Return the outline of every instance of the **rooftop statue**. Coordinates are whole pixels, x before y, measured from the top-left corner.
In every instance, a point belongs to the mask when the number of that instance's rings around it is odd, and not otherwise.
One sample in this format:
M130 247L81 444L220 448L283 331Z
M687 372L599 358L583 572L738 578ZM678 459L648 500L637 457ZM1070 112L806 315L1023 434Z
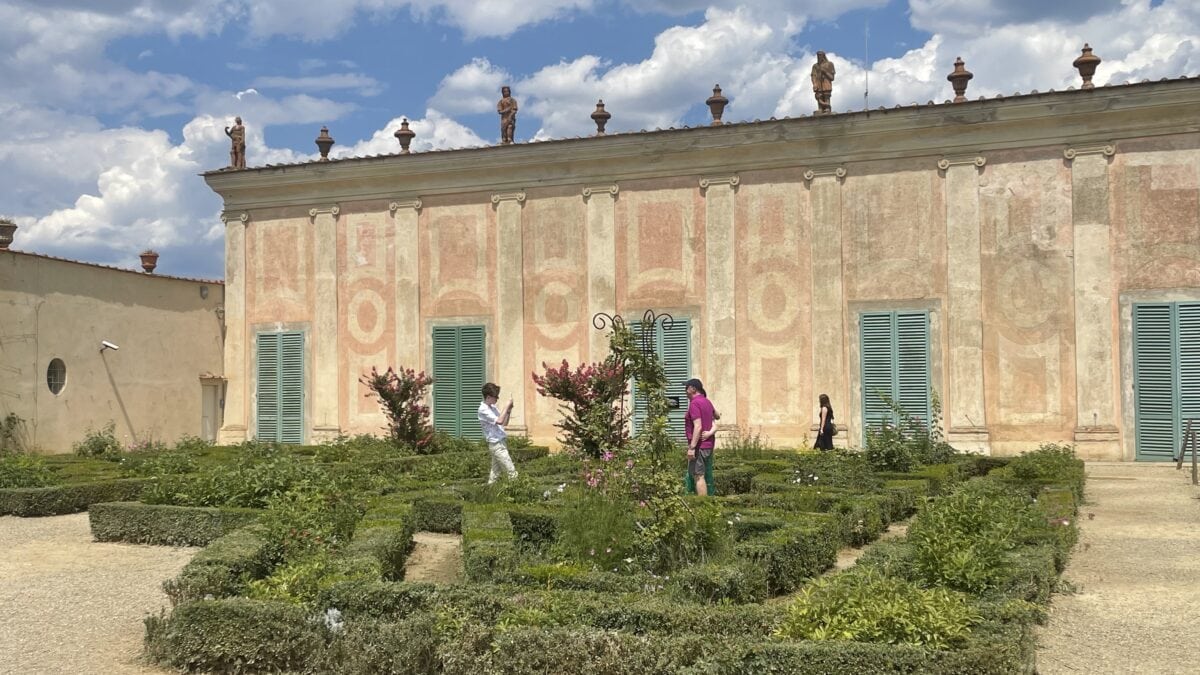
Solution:
M234 169L246 169L246 158L245 154L246 146L245 127L243 126L242 119L238 116L233 127L225 127L225 133L231 139L230 162L229 168Z
M500 117L501 144L509 144L513 143L518 107L518 103L516 99L512 97L510 87L502 86L502 97L497 106L497 111Z
M811 79L814 93L818 106L817 114L829 114L831 110L831 102L832 84L835 77L835 68L832 62L827 59L825 52L819 50L816 55L817 59L811 70Z

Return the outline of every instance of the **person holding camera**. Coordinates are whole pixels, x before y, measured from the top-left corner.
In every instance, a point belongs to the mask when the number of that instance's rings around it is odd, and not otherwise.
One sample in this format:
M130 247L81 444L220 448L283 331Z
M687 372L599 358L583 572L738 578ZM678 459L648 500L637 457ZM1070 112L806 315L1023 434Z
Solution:
M510 478L514 478L518 475L506 445L507 434L504 427L508 424L514 404L511 396L502 413L497 407L500 394L500 386L489 382L482 386L482 401L478 409L478 416L491 458L491 466L488 484L494 483L502 471Z

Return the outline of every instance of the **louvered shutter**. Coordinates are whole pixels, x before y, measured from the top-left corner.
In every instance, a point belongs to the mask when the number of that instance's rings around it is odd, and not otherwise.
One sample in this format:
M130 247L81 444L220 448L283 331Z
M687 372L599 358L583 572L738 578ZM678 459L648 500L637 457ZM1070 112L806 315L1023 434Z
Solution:
M280 431L280 350L281 336L276 333L259 333L256 339L257 384L256 389L256 439L264 441L278 441Z
M898 404L927 431L931 415L930 380L929 319L927 312L877 312L860 314L860 350L864 444L867 430L880 428L883 424L902 425L902 421L886 402L884 397Z
M667 384L665 393L668 398L676 396L680 407L669 409L667 422L671 437L681 442L685 442L684 420L688 403L684 382L694 375L691 362L690 320L686 318L674 319L671 329L667 330L660 325L657 331L656 341L658 345L658 353L663 364Z
M279 440L284 443L297 444L304 442L304 334L299 332L280 333L280 418Z
M1178 372L1179 379L1177 387L1179 398L1180 421L1177 428L1183 430L1188 420L1192 420L1192 428L1200 439L1200 303L1179 303L1176 307L1176 329Z
M458 329L459 345L459 394L458 411L460 435L466 439L483 439L482 429L478 421L478 406L482 399L481 390L486 381L485 335L483 326L463 326ZM514 397L521 391L522 383L510 383Z
M895 389L893 373L893 315L889 313L873 313L860 315L860 351L864 436L868 429L878 429L885 423L893 423L893 414L880 395L892 396Z
M1176 416L1172 338L1172 308L1170 304L1138 304L1133 307L1136 437L1137 454L1140 459L1168 459L1176 447L1175 420Z
M895 320L897 357L896 362L896 400L912 418L920 422L924 430L928 433L930 417L930 360L929 353L928 314L924 312L897 312Z
M458 335L456 327L440 327L433 327L432 340L433 409L432 414L434 429L456 435L461 435L460 404L460 369L458 343Z

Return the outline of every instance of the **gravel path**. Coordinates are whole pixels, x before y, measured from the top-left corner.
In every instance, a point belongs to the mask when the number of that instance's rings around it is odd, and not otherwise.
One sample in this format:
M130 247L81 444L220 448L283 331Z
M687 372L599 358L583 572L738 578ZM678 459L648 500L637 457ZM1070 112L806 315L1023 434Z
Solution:
M447 584L461 581L463 575L462 548L462 536L453 534L444 534L422 531L414 534L415 547L406 563L405 581L418 581Z
M1095 463L1087 465L1087 502L1080 512L1081 538L1063 577L1077 587L1078 593L1054 597L1047 626L1040 629L1038 663L1041 675L1068 673L1200 673L1200 652L1196 650L1195 629L1200 623L1200 489L1190 485L1190 470L1176 471L1173 464L1121 464Z
M86 513L43 518L0 517L0 673L76 674L97 673L120 675L165 672L137 663L142 644L144 616L170 604L161 590L162 581L175 575L198 549L100 543L93 543Z

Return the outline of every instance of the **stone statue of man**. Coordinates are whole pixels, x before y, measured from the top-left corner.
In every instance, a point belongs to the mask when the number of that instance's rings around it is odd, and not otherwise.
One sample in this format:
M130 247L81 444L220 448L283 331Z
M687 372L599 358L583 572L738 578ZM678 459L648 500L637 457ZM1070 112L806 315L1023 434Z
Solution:
M831 110L831 102L832 84L835 77L835 68L833 63L827 59L825 52L819 50L816 55L817 59L811 70L811 79L815 96L818 106L817 114L829 114Z
M245 127L243 126L242 119L238 116L233 127L225 127L225 132L231 140L230 161L230 168L237 169L242 169L246 168L246 158L245 154L246 146Z
M501 144L513 144L518 106L517 100L511 96L511 91L509 86L502 86L502 97L497 105L497 109L500 119Z

